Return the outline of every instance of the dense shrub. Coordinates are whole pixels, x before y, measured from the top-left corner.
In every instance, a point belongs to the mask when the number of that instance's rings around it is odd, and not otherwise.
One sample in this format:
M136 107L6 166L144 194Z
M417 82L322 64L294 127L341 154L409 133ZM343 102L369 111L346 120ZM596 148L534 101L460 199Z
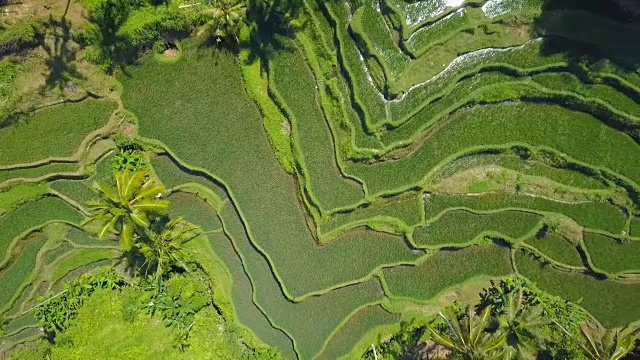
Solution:
M66 287L58 296L47 299L43 298L39 299L40 305L36 307L34 315L43 329L50 339L54 337L56 333L66 330L70 325L70 320L74 318L83 304L91 295L96 289L119 289L125 284L124 279L117 275L111 270L106 270L93 275L85 274L75 280Z

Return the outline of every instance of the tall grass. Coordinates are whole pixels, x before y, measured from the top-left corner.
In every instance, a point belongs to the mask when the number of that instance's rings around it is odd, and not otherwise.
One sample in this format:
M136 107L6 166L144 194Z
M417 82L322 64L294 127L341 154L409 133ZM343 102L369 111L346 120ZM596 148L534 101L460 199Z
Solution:
M556 233L551 233L541 238L535 237L531 237L524 242L534 247L550 258L561 263L572 266L584 266L575 244L561 235Z
M628 271L636 272L640 271L640 245L640 241L629 241L624 243L617 239L596 233L584 232L584 241L592 261L596 267L609 273L614 274L619 272Z
M338 166L331 132L320 105L320 100L314 76L306 63L305 57L293 42L286 42L291 48L284 50L274 50L270 58L270 80L290 112L291 120L295 131L294 136L301 149L305 165L309 172L308 176L311 186L311 191L318 199L322 208L328 210L356 203L365 196L361 186L353 180L347 179L342 175Z
M0 141L4 149L12 150L0 152L0 165L5 165L31 162L50 157L67 157L73 154L81 142L88 133L101 127L107 122L110 114L116 107L115 103L104 100L88 99L78 103L66 103L42 109L36 112L22 121L0 129Z
M468 243L484 232L496 232L514 239L517 239L533 231L540 222L542 216L530 213L515 211L505 211L483 215L474 213L464 210L454 210L446 213L438 219L414 230L414 239L417 244L422 245L433 246Z
M447 124L443 126L410 155L397 161L379 163L374 165L357 164L349 168L349 172L364 180L373 194L418 184L428 171L448 157L477 146L490 147L516 142L523 142L535 146L551 147L580 161L605 167L637 181L640 177L640 168L635 165L635 159L640 158L640 147L627 135L608 127L595 118L585 113L574 112L559 106L543 104L519 104L509 103L500 105L478 106L454 113ZM582 135L574 136L577 132Z
M429 199L426 209L427 218L432 217L451 207L463 207L483 211L506 208L519 208L542 212L553 212L566 215L584 227L608 231L615 234L621 232L624 228L626 220L624 214L615 206L605 202L565 203L515 193L517 194L490 194L478 196L452 195L432 195Z
M254 285L255 299L275 325L284 328L297 344L300 357L305 359L312 358L320 351L325 340L347 316L361 306L368 303L382 299L383 293L380 285L376 278L353 285L329 291L321 295L308 297L299 302L293 302L283 297L280 284L273 274L266 259L255 251L245 234L242 224L234 214L225 209L222 214L226 229L232 235L238 250L244 259L244 267ZM332 276L329 269L324 272L306 271L304 275L307 281L317 282L316 278L320 278ZM303 257L308 261L307 269L312 269L310 262L318 254L307 254L291 251L292 256ZM332 258L334 266L332 270L343 271L341 268L348 265L335 256Z
M338 359L350 353L354 347L356 339L362 339L368 331L380 326L398 323L401 317L397 314L393 314L387 311L381 305L376 305L362 309L355 314L342 326L339 329L330 339L325 349L317 358L319 360L331 360Z
M0 218L0 257L4 258L8 248L14 238L28 229L36 226L50 220L58 220L67 221L75 223L82 221L82 215L76 210L61 200L55 197L44 197L42 199L24 204L24 205Z
M507 275L512 272L508 248L493 244L482 246L474 246L460 250L441 250L431 257L427 258L419 264L414 266L405 265L384 269L383 274L392 296L407 298L425 302L447 288L466 281L474 277L495 277Z
M636 283L625 283L613 280L600 280L590 275L578 273L566 273L544 265L527 254L519 251L516 256L516 261L519 272L533 282L542 290L579 304L593 315L606 327L613 327L624 326L640 318L637 309L637 303L636 299L640 298L640 285Z
M8 267L4 268L0 271L0 281L3 291L0 292L0 310L8 310L9 302L19 288L29 277L35 270L37 255L48 239L44 233L37 232L22 240L21 249L20 253L15 257Z

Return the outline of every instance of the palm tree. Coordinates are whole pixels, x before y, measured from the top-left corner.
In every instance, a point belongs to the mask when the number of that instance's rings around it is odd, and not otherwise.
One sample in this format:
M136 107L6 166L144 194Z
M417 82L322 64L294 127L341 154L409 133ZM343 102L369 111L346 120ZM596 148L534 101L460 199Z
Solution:
M546 337L543 333L542 329L551 323L542 316L541 308L537 306L527 306L524 302L524 294L521 288L509 293L506 297L504 312L499 318L500 328L506 336L506 341L508 346L505 354L505 358L531 359L535 357L537 350L542 339Z
M185 263L185 255L182 249L182 245L200 234L200 228L187 223L182 217L166 222L162 222L156 224L157 230L152 227L145 230L145 235L143 240L136 244L140 252L145 258L147 267L156 266L156 278L160 278L164 274L165 270L176 264L186 268Z
M457 316L449 309L447 309L448 317L441 313L439 314L445 322L447 331L440 331L435 329L429 325L427 326L431 332L432 338L435 342L452 350L457 353L461 354L463 359L468 360L472 360L481 359L486 360L503 358L503 353L506 343L506 334L502 333L493 333L488 331L493 320L491 316L491 307L487 306L479 316L472 311L471 307L467 307L466 313L462 317Z
M202 26L198 32L198 36L206 35L215 37L217 43L219 43L224 40L232 40L238 43L238 32L243 21L246 17L246 6L244 1L240 0L213 0L213 6L200 12L210 19Z
M578 344L587 358L591 360L619 360L623 358L632 351L634 350L636 340L640 339L640 328L631 331L628 326L622 329L606 329L594 321L587 321L580 326L582 340L575 336L558 323L554 321L555 324L574 341Z
M101 224L101 229L98 236L102 241L111 233L119 233L121 248L126 251L131 250L134 244L135 233L145 233L139 229L144 229L150 227L149 215L165 210L170 203L166 200L158 199L166 187L149 178L145 171L132 172L115 172L115 188L96 181L92 189L99 195L99 199L88 203L87 207L94 213L82 225L94 220Z

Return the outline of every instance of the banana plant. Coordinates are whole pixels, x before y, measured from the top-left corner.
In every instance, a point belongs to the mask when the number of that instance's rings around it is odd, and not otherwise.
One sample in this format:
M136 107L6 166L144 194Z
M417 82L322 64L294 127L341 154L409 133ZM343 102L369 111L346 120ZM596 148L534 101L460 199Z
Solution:
M621 360L635 348L636 340L640 339L640 328L633 330L628 326L621 329L606 329L594 321L588 321L581 324L579 337L574 335L558 323L554 321L555 324L565 333L579 346L586 357L591 360Z
M92 214L82 225L95 220L102 225L98 234L99 239L104 240L109 234L118 233L121 247L124 251L132 250L135 242L135 237L139 234L144 234L144 230L150 226L149 215L158 213L168 208L170 202L159 198L165 189L163 185L149 178L145 171L132 172L123 171L115 173L115 186L110 186L100 182L95 182L92 188L99 198L88 203L87 207L91 210Z
M506 333L494 332L489 331L492 323L494 320L491 315L491 307L489 306L484 309L480 315L476 315L470 307L467 307L465 314L457 317L449 307L446 311L447 313L446 317L443 313L439 314L445 323L446 331L440 331L429 325L427 326L431 333L432 340L441 345L446 347L459 354L466 360L482 360L502 359L504 350L506 346Z

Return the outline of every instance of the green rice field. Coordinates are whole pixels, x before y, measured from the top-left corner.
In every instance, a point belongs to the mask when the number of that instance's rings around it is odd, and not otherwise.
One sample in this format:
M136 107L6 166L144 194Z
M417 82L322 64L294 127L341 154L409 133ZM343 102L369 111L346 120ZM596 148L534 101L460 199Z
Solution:
M59 296L68 282L97 269L111 268L133 284L143 268L145 276L157 276L153 298L141 300L150 310L161 295L170 276L206 276L211 279L210 296L221 319L210 331L225 346L270 347L286 360L373 359L363 354L399 334L400 322L429 319L456 300L460 305L475 305L477 288L490 281L514 276L528 280L533 288L575 304L607 329L640 324L640 56L636 50L640 24L598 2L523 0L300 0L274 12L272 23L253 23L257 15L251 1L231 0L242 9L238 32L214 32L206 41L195 35L218 3L175 0L127 3L133 15L114 20L112 30L92 24L104 0L70 2L70 16L83 15L81 29L74 17L66 34L74 46L61 50L55 27L65 23L43 25L42 36L58 50L75 55L57 63L45 46L30 48L25 53L51 57L40 68L25 60L18 65L21 54L0 60L0 359L42 338L32 307L52 296ZM90 218L98 195L91 187L98 180L108 186L121 185L113 175L129 167L162 184L152 196L169 202L166 209L143 196L127 198L126 189L107 202L116 209L103 218L114 219L105 240L99 240L100 225ZM201 231L176 247L151 225L182 217ZM191 324L170 323L189 354ZM176 261L154 275L148 256ZM64 67L58 82L38 77L57 66ZM118 41L130 41L132 54L119 54ZM136 232L129 248L124 240L128 224ZM161 251L180 251L186 260L167 257ZM150 209L143 217L133 210L137 205ZM144 22L144 32L127 31Z

